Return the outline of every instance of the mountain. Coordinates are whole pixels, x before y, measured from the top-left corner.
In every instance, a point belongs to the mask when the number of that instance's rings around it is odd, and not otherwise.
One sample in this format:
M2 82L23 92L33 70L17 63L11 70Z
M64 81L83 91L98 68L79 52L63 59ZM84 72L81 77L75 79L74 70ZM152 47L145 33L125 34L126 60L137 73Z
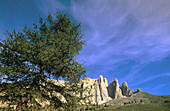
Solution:
M118 80L116 78L108 85L107 79L100 75L99 78L95 79L86 78L82 80L81 80L79 85L84 89L88 89L81 94L77 95L78 96L90 96L91 94L92 98L91 96L89 100L91 103L92 104L100 104L98 105L105 103L114 99L127 98L135 96L137 92L138 92L142 91L138 89L138 91L136 92L132 90L129 89L127 83L125 82L124 81L121 87L120 86L118 83ZM45 80L56 85L63 86L66 81L62 81L51 79L47 79ZM62 103L64 103L66 102L65 99L60 99ZM59 98L63 98L63 96L61 94Z
M92 96L89 98L89 102L91 102L91 105L96 104L94 105L106 106L111 109L128 105L140 104L150 104L155 103L161 105L159 104L163 104L163 106L159 106L162 107L164 106L164 103L169 105L170 102L170 97L169 95L165 96L157 96L141 91L143 90L138 89L135 91L129 89L127 83L125 82L123 82L121 86L118 84L118 80L116 78L108 85L107 79L100 75L99 78L95 79L86 78L80 81L79 86L84 89L88 89L85 91L75 96ZM62 81L64 80L59 81L59 80L50 79L46 78L46 82L53 84L56 86L62 87L69 81ZM63 95L58 92L53 91L51 94L46 94L50 97L57 97L60 101L62 103L67 103L67 101L64 97ZM37 98L35 100L40 106L45 107L46 105L50 105L50 101L46 100L43 101ZM0 109L3 108L7 107L9 103L4 103L0 101ZM43 87L47 87L49 86L45 86L45 83L41 82L41 83ZM46 92L46 89L44 88L40 89L45 92ZM5 95L0 93L0 96L5 96ZM169 109L170 107L168 105L168 107ZM167 106L166 108L164 109L167 109ZM138 106L141 107L140 105Z
M86 78L85 79L81 81L81 86L83 87L87 87L90 89L84 93L86 94L93 95L93 97L91 99L93 104L102 104L113 99L126 98L132 96L135 92L129 89L126 82L123 82L122 87L120 87L119 83L118 85L118 80L115 78L108 86L107 80L105 77L104 79L102 75L100 75L98 79L94 79Z
M98 109L100 110L102 107L102 110L101 111L103 111L103 107L106 109L104 110L106 111L110 111L114 110L116 111L120 109L118 108L122 108L122 111L131 111L135 108L140 111L156 109L155 111L158 109L163 109L159 111L169 111L170 109L170 95L162 96L158 96L154 95L144 92L138 88L137 91L130 90L126 82L123 82L121 86L118 84L118 80L116 78L108 85L107 79L100 75L99 78L95 79L86 78L82 80L81 80L80 84L82 88L88 88L88 90L84 92L83 92L82 96L89 95L93 95L90 99L90 100L92 104L96 104L101 106L101 108L92 107L91 109L97 110ZM103 106L107 106L108 107L105 107ZM138 109L142 108L141 109L141 110ZM132 106L134 107L129 107ZM117 108L119 109L114 109Z

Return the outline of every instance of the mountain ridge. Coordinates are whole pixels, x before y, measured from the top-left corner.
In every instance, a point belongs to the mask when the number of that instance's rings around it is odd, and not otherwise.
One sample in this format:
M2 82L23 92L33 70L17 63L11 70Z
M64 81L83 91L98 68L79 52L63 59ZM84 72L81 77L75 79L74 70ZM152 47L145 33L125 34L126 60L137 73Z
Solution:
M88 89L81 94L76 96L88 96L92 95L93 96L89 98L89 100L91 103L92 104L102 104L114 99L127 98L131 97L134 94L140 91L142 90L140 90L134 91L129 89L127 83L125 82L123 82L121 86L119 84L117 79L116 78L109 84L108 85L107 78L103 78L102 74L101 76L100 74L99 78L95 79L85 78L81 80L79 84L83 89ZM51 82L56 85L63 86L66 81L61 80L47 79L46 80L47 82ZM64 104L64 101L60 101L63 102Z
M95 79L85 78L83 79L78 83L81 88L86 89L83 93L80 93L77 95L74 96L83 96L81 97L89 96L89 98L86 102L90 102L90 105L104 105L112 107L120 107L125 105L136 104L160 103L169 103L170 101L170 95L167 95L167 97L163 96L158 96L154 95L144 92L138 88L137 91L130 90L126 82L123 82L121 86L119 84L117 79L116 78L109 84L108 85L107 79L100 75L99 78ZM50 79L46 78L45 81L51 84L51 83L55 85L57 89L57 87L65 87L65 83L66 83L69 81L59 80ZM62 103L67 103L67 101L65 97L59 92L53 91L51 94L49 93L46 94L50 97L56 97ZM34 100L42 107L48 106L51 104L50 101L44 98L44 100L39 100L41 99L37 98ZM11 104L8 102L4 102L0 101L0 108L5 108L9 106ZM44 87L48 87L45 83L41 82L39 83ZM43 88L40 90L46 92L46 89ZM0 96L5 96L5 94L1 93L3 94L0 93ZM81 103L83 103L86 101L81 101ZM13 107L15 106L11 106L9 107Z
M123 82L121 88L120 86L117 79L116 78L112 81L110 82L112 83L108 84L107 79L108 78L103 78L102 74L101 76L100 74L99 78L95 79L86 78L82 80L81 81L82 86L85 86L90 88L89 94L96 95L91 99L92 101L92 103L97 104L95 103L101 104L113 99L126 98L132 96L135 91L129 89L127 83L125 82Z

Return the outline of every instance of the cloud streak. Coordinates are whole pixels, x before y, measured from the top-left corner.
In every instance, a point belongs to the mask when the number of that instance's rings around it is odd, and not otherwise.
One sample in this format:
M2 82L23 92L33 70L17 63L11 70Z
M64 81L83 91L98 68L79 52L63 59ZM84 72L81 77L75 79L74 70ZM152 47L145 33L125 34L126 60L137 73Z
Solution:
M149 77L138 82L133 84L133 85L130 86L133 87L147 82L153 80L157 78L164 77L170 77L170 73L164 73L166 74L161 74Z
M170 16L169 8L170 1L168 0L161 1L161 0L156 1L150 0L138 0L134 1L128 0L123 1L111 0L89 0L78 2L76 0L72 0L71 5L72 14L77 20L82 21L82 23L86 29L86 34L85 38L87 41L87 46L82 52L80 56L81 60L87 61L87 65L95 67L96 64L102 64L104 68L104 66L110 67L110 69L114 70L114 65L118 65L122 62L128 60L137 61L131 72L125 76L130 77L137 73L138 73L137 69L142 69L142 65L146 65L155 61L161 60L166 57L170 54L170 32L169 30L170 24L169 20ZM138 66L135 65L139 64Z

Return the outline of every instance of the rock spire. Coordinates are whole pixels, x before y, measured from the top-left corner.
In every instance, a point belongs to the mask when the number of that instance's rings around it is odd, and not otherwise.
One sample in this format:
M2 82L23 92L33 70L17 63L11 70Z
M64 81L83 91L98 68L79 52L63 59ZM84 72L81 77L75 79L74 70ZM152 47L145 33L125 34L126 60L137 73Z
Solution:
M118 81L115 77L114 81L111 82L108 87L108 93L110 97L114 99L123 98L124 96L123 97L122 92L118 83Z
M96 103L100 104L108 101L112 99L109 97L107 88L108 86L107 80L105 77L104 79L102 75L100 75L98 79L88 79L90 78L82 80L82 86L85 87L83 88L88 87L89 90L85 92L84 91L84 95L89 94L89 95L93 95L91 99L91 102L95 104Z
M118 83L118 81L115 77L114 81L113 81L108 85L107 79L105 77L104 79L102 75L100 75L98 79L94 79L86 78L80 81L80 86L85 89L89 89L78 95L79 96L92 96L89 99L89 101L93 104L101 104L111 100L114 99L124 98L133 96L134 92L134 91L129 89L127 83L125 82L124 81L121 87L120 87ZM51 82L55 84L56 85L64 86L65 81L59 81L48 79L48 82ZM61 101L61 102L65 102L63 98ZM137 92L139 92L141 91L139 88ZM61 95L60 96L61 98Z
M129 97L133 95L132 94L134 93L134 91L129 89L126 82L123 82L123 83L121 87L122 92L123 96Z

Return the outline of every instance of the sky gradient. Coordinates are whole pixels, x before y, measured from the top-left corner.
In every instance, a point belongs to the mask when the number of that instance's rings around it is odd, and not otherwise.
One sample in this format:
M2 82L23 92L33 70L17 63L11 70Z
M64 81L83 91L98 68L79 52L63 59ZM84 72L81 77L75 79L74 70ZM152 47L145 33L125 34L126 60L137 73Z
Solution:
M170 0L0 0L0 35L1 39L5 39L3 33L6 29L10 31L14 29L19 30L25 24L32 27L32 24L38 20L38 15L45 17L48 13L48 11L54 13L57 8L63 11L67 11L77 21L82 23L82 28L85 35L84 38L87 42L87 46L81 51L77 59L81 63L85 62L85 64L88 68L87 73L87 77L94 78L98 78L100 74L106 77L109 83L116 78L118 79L120 85L125 81L126 81L130 89L135 90L139 88L144 91L157 95L170 95L170 10Z

